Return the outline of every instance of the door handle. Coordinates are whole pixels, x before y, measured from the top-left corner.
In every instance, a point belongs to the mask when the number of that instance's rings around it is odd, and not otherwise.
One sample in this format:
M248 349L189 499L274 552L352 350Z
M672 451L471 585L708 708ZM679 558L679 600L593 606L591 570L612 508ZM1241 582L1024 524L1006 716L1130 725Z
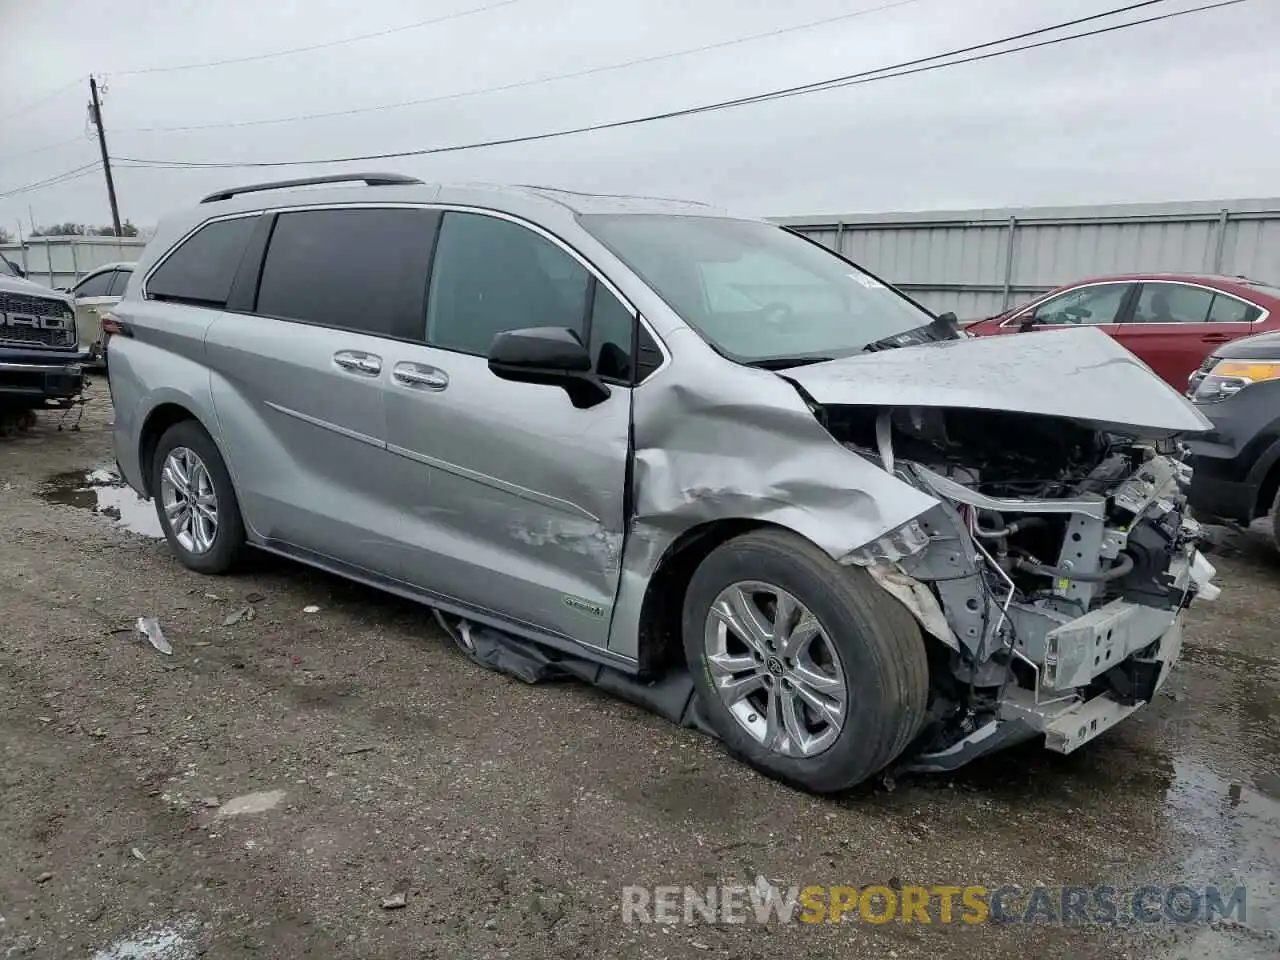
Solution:
M392 373L393 378L400 383L415 388L436 391L444 390L447 386L449 381L447 374L442 370L431 366L413 363L402 362L396 364Z
M377 376L381 370L381 357L360 351L344 350L335 354L333 358L335 364L342 369L367 376Z
M1230 342L1233 338L1229 335L1220 333L1213 333L1202 336L1202 342L1206 343L1217 344Z

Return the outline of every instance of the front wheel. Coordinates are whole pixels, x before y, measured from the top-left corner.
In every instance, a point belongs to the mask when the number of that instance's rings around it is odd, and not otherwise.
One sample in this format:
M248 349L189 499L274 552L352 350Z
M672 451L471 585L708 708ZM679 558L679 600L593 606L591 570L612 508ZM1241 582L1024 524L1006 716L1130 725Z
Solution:
M186 420L173 425L162 435L153 456L151 491L154 495L157 514L171 548L185 566L202 573L221 574L232 570L245 551L245 532L237 500L227 468L213 440L196 421Z
M928 697L928 669L924 642L914 618L861 569L841 567L808 541L788 532L769 530L739 536L715 549L696 570L686 595L682 626L685 652L708 718L731 752L768 775L818 793L846 789L874 774L901 753L922 726Z
M1270 518L1273 543L1280 550L1280 489L1278 489L1271 505Z

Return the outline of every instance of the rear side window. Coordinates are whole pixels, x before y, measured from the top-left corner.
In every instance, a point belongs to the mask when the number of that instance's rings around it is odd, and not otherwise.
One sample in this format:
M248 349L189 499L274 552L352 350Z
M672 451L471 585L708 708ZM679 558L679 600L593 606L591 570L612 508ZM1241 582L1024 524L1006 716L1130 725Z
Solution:
M75 296L82 298L107 296L115 273L109 270L84 279L75 289Z
M1261 312L1260 308L1224 294L1216 294L1213 299L1208 318L1209 322L1244 323L1250 323L1257 319Z
M1203 288L1173 283L1143 283L1131 322L1138 323L1206 323L1214 294Z
M427 278L439 214L424 210L355 208L284 213L278 216L264 260L255 313L377 335L419 340L423 339Z
M132 275L132 270L118 270L115 274L110 288L107 294L109 296L119 297L123 296L128 283Z
M247 242L257 223L257 215L211 222L199 230L168 256L147 281L147 295L152 298L215 307L225 306Z

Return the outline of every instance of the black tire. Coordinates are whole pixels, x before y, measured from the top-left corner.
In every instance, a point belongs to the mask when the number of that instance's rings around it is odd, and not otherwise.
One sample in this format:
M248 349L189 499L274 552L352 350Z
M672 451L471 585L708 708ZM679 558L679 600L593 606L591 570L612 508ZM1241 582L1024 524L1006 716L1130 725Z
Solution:
M1273 543L1277 549L1280 549L1280 489L1278 489L1272 502L1270 512L1271 528Z
M714 550L695 571L686 594L682 622L685 653L707 718L731 752L768 776L812 792L832 792L852 787L885 767L904 750L924 724L929 685L927 657L923 637L912 615L859 568L839 566L813 544L787 531L763 530L736 537ZM711 606L722 590L739 581L763 581L786 590L815 615L839 655L847 692L846 714L839 735L824 751L808 757L790 757L767 748L741 726L715 690L704 647L705 622Z
M219 575L231 572L243 557L247 547L244 524L231 478L216 444L199 423L193 420L184 420L168 428L158 442L152 459L150 488L161 526L171 548L183 565L200 573ZM161 476L166 457L175 447L185 447L197 454L206 466L217 500L218 522L212 545L206 552L198 553L186 549L178 540L165 513L161 492Z

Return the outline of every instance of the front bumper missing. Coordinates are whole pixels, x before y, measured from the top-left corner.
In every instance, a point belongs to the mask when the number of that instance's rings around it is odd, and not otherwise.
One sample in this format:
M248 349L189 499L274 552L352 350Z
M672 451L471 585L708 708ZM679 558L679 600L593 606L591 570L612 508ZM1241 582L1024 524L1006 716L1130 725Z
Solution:
M1070 753L1122 721L1150 701L1143 698L1127 704L1110 691L1086 700L1074 695L1045 700L1036 691L1011 687L1000 703L998 716L944 750L909 757L898 769L909 772L943 772L957 769L976 758L1042 735L1049 751L1065 754ZM1183 616L1180 612L1160 638L1158 646L1150 661L1158 666L1151 692L1152 697L1163 686L1180 654L1183 640Z
M1086 701L1077 700L1035 703L1033 692L1018 689L1001 704L1000 717L1024 721L1033 731L1044 732L1046 749L1066 755L1117 724L1149 701L1143 698L1131 703L1125 703L1113 693L1105 693ZM1152 697L1163 686L1180 654L1183 640L1182 618L1180 614L1160 639L1159 647L1151 659L1160 666L1152 688Z

